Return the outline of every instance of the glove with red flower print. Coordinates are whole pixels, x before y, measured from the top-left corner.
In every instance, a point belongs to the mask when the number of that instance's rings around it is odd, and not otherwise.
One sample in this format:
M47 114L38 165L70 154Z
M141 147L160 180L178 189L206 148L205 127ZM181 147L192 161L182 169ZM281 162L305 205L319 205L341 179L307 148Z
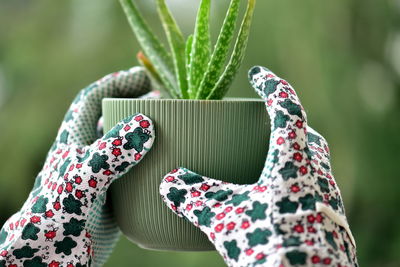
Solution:
M101 138L97 140L96 126L101 114L101 100L105 97L138 97L150 91L150 82L143 69L136 68L111 74L96 82L81 91L72 104L64 119L55 142L49 152L42 170L37 176L34 187L22 209L8 220L0 231L0 267L22 266L27 267L57 267L100 266L106 259L119 235L114 221L104 204L106 191L112 182L123 175L132 167L139 162L151 147L155 136L153 125L150 119L140 114L133 115L120 122Z
M199 175L184 168L174 170L166 176L160 187L160 192L165 202L177 215L185 218L201 229L209 238L229 266L348 266L357 266L355 243L349 228L340 194L331 172L328 146L324 138L307 125L306 115L294 90L288 83L263 67L254 67L249 73L249 78L256 91L265 101L267 110L272 122L269 151L263 171L257 184L245 185L231 184Z

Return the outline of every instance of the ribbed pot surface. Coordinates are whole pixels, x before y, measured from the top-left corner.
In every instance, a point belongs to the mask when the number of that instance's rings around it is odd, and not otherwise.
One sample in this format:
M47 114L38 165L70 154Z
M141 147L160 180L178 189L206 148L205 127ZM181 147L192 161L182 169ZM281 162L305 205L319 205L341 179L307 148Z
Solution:
M139 112L151 118L155 126L155 141L151 150L140 163L122 178L116 181L111 187L109 199L122 232L132 241L145 248L160 250L201 251L214 249L206 235L188 222L172 213L164 204L159 194L159 187L161 179L170 171L178 167L184 167L204 176L239 184L246 184L256 182L263 168L268 148L269 132L269 122L263 101L256 99L234 99L217 101L195 100L182 100L164 99L160 100L124 99L104 99L103 104L104 127L106 132L124 118Z

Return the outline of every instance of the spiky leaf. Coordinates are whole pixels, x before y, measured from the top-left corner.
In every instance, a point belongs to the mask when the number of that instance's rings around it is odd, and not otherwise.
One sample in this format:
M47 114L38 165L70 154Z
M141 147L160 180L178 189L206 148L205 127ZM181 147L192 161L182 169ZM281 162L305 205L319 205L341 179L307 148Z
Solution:
M202 80L198 91L195 99L205 99L210 93L213 88L217 82L223 70L226 59L227 61L230 46L233 38L237 19L239 12L240 0L232 0L229 7L216 44L210 61L208 64L207 70Z
M190 64L191 60L191 52L193 41L193 35L191 34L188 38L186 42L185 54L186 62L187 75L189 75Z
M180 91L180 97L184 99L188 99L188 87L186 71L185 60L185 42L181 31L175 21L173 17L164 0L157 0L158 12L162 22L164 30L166 34L172 53L176 77Z
M236 74L244 57L250 31L250 28L256 0L248 0L247 10L244 16L231 58L224 72L211 92L207 99L221 99L225 94L231 85Z
M210 35L209 25L210 9L210 0L202 0L197 15L193 40L191 51L191 56L188 79L189 81L189 94L192 99L195 98L199 86L203 76L207 68L207 65L209 61L211 52Z
M149 27L140 14L137 8L133 3L132 0L119 0L122 6L128 19L130 25L135 35L145 54L149 59L152 63L157 71L164 85L168 90L177 92L177 85L173 71L173 65L171 57L167 52L162 44L150 29Z
M137 59L140 64L144 67L147 73L151 80L153 88L157 88L157 90L160 90L162 94L163 95L169 98L178 98L178 95L175 94L175 91L170 91L165 88L163 83L153 64L150 61L144 54L141 50L137 55Z
M153 65L150 61L144 54L141 50L137 54L137 59L141 65L145 68L152 78L159 83L162 83L161 79Z

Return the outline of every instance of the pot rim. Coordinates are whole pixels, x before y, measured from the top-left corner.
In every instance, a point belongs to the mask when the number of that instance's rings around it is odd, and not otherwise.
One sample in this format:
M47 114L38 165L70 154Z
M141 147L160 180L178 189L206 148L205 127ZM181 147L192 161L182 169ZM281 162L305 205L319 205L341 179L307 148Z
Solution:
M228 103L249 102L257 102L255 103L265 102L263 99L259 98L237 98L231 97L233 98L225 98L221 100L213 100L193 99L154 99L128 98L103 98L102 102L121 101L143 101L164 102L194 102L199 103L203 102L208 103L222 103L220 102Z

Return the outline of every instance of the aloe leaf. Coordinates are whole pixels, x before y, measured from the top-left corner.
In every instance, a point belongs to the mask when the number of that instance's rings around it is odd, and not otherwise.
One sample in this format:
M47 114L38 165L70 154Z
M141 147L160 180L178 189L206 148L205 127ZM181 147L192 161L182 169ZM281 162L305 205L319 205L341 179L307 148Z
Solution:
M179 92L177 88L175 77L173 71L173 65L172 60L170 56L162 44L153 33L138 11L137 7L133 4L132 0L119 0L124 10L133 31L144 52L152 63L154 67L159 75L165 87L175 95L177 95Z
M236 21L239 13L240 4L240 0L232 0L231 2L224 21L216 44L210 61L208 64L207 70L200 84L196 97L196 99L205 99L210 93L213 88L217 82L223 70L225 62L228 57L229 49L233 38L236 25Z
M193 42L193 35L190 35L187 40L186 43L185 53L186 61L187 75L189 72L189 70L191 58L191 50Z
M137 59L141 65L145 68L158 83L162 83L162 81L160 77L154 67L154 66L144 54L141 50L140 52L137 53Z
M197 91L199 85L206 70L210 57L211 52L210 33L209 27L210 7L210 0L202 0L198 11L192 45L188 79L189 81L189 94L191 99L195 98Z
M224 72L211 92L206 99L221 99L226 93L232 83L237 72L244 57L250 31L251 22L254 11L256 0L248 0L247 8L239 32L234 48L232 55L226 67Z
M188 98L188 87L186 70L185 61L185 42L182 33L177 24L166 4L164 0L157 0L158 13L162 21L163 26L166 33L167 37L172 53L173 61L176 75L180 92L181 98L186 99Z
M144 54L141 50L140 52L137 53L137 58L139 62L145 69L152 82L153 88L155 88L158 90L160 90L163 96L170 98L173 96L170 94L175 92L168 92L164 86L161 79L158 74L153 65L149 60ZM172 97L176 98L179 97L175 95Z

